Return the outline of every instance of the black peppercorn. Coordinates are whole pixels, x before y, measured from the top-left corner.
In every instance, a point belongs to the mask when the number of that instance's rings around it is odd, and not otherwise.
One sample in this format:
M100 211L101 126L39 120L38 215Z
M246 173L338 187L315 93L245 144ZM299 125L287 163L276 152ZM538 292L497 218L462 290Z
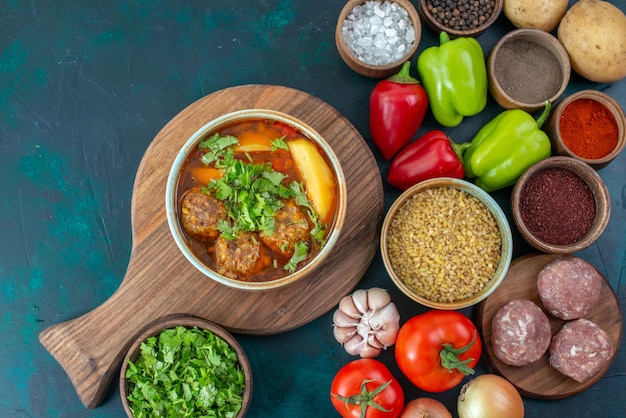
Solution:
M494 9L495 4L494 0L426 0L426 10L441 24L455 30L469 30L477 28L485 24L492 14Z

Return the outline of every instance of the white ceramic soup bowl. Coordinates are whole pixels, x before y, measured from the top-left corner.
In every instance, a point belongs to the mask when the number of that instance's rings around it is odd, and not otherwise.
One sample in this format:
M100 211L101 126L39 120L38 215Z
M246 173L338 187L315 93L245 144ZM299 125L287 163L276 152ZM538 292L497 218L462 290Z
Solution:
M228 287L251 291L264 291L289 285L307 277L327 260L339 238L346 215L346 181L338 158L324 138L314 129L304 122L288 114L268 109L246 109L222 115L208 122L191 136L180 150L174 161L167 180L165 200L167 221L172 235L180 251L194 267L208 278ZM218 272L215 266L209 266L194 249L189 236L181 225L180 216L180 194L179 187L180 175L190 154L194 152L201 141L224 128L239 122L259 120L274 122L288 126L314 143L320 151L333 174L336 182L334 216L326 234L325 242L320 251L305 264L292 273L273 280L265 281L257 281L254 277L242 278L233 278Z

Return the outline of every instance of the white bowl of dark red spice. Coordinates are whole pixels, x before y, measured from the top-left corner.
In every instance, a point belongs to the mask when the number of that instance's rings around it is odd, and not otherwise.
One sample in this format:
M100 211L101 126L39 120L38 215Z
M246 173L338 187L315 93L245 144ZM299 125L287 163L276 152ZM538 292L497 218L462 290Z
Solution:
M526 28L511 31L501 38L496 44L488 56L487 61L487 68L489 84L489 90L494 99L505 109L521 109L529 112L533 112L543 109L546 101L553 103L562 95L568 85L571 73L571 65L566 51L556 37L539 29Z
M533 247L546 253L561 254L571 254L582 250L593 244L605 230L610 217L610 198L608 190L603 180L591 166L573 157L555 156L541 161L530 167L519 179L512 191L511 204L514 221L523 238Z
M119 380L120 395L123 407L128 417L143 416L229 416L240 418L245 416L251 401L253 381L251 365L241 345L230 333L218 325L198 317L163 317L141 332L131 345L122 364ZM163 374L162 378L155 377Z
M489 194L468 181L444 177L420 182L403 192L392 205L383 222L380 245L384 264L393 282L407 297L429 308L452 310L472 306L489 296L498 286L506 274L512 258L512 237L509 224L502 210Z
M623 110L617 101L606 93L595 90L582 90L566 97L558 103L552 111L546 130L551 141L554 154L573 157L581 160L597 169L604 167L620 154L626 143L626 118Z
M378 78L384 78L397 73L404 62L411 60L417 51L421 36L421 22L416 9L409 0L350 0L345 5L339 15L335 32L336 46L341 57L348 66L358 73L367 77Z
M331 256L333 247L339 238L346 215L346 181L338 159L330 146L318 132L304 122L285 113L264 109L246 109L223 115L209 122L191 136L176 156L167 181L165 201L167 219L172 236L185 258L207 278L229 287L251 291L263 291L286 286L309 277Z
M437 34L443 31L447 32L451 38L464 37L476 37L485 31L495 22L502 11L504 0L482 0L478 1L472 0L446 1L448 0L418 0L418 11L424 20L425 24L433 31Z

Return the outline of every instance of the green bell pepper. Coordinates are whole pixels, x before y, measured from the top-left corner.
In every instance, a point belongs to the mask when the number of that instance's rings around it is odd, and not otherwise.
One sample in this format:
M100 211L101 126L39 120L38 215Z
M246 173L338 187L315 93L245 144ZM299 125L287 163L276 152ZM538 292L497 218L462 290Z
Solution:
M482 111L486 106L488 90L487 71L483 51L476 39L469 37L462 37L451 40L446 32L440 32L440 46L432 46L423 51L418 58L417 67L422 83L428 94L432 113L436 120L441 124L447 127L453 127L459 125L465 116L472 116Z
M544 110L540 117L536 120L524 110L518 109L507 110L501 113L480 129L471 142L470 146L463 155L465 174L468 178L476 177L475 183L488 193L514 184L517 180L532 164L551 156L551 144L547 135L540 129L549 114L551 106L550 102L546 101Z

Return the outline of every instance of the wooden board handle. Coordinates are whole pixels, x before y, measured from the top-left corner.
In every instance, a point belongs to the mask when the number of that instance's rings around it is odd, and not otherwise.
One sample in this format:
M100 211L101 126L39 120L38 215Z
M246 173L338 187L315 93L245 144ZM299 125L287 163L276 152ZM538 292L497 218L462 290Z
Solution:
M39 340L65 370L83 404L90 409L97 407L103 399L113 376L117 373L130 346L140 333L157 320L169 316L190 314L184 310L180 312L182 304L176 298L172 298L173 303L168 303L166 298L158 296L174 294L176 284L165 275L158 275L158 265L139 262L144 258L141 251L135 251L131 257L129 268L118 290L103 304L80 317L48 327L40 333ZM153 278L150 286L146 286L142 274ZM143 265L144 269L139 269L135 266ZM146 275L146 264L150 267Z
M124 326L128 318L124 315L109 315L110 309L127 309L128 305L120 298L112 297L104 304L92 311L78 318L51 326L43 330L38 337L41 343L61 365L69 377L82 403L88 408L92 409L99 405L103 399L114 374L119 368L123 357L129 348L134 334L137 330L132 327ZM137 314L142 315L140 310Z

